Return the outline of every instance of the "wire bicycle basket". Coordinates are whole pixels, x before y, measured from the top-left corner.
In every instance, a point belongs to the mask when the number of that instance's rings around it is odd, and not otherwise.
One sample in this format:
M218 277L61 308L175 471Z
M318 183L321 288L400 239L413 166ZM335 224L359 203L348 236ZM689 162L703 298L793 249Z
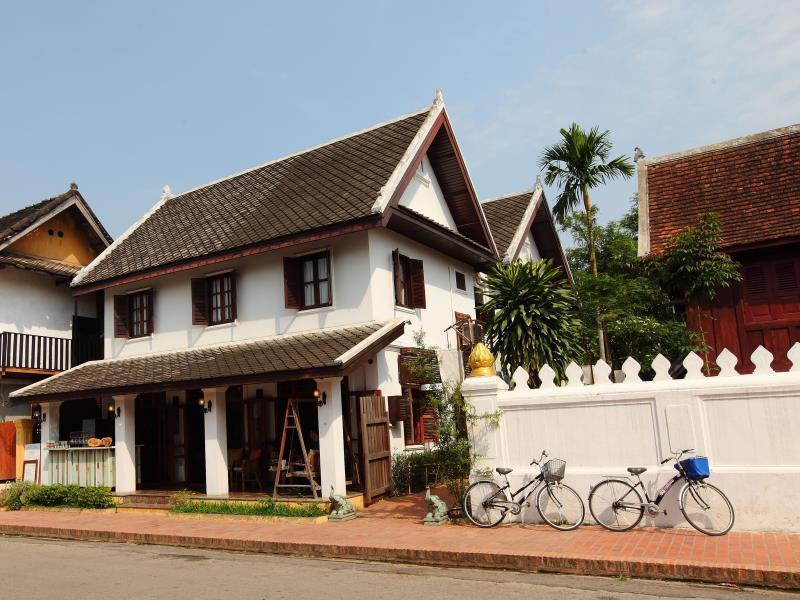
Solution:
M563 460L554 458L549 460L541 467L542 474L545 480L549 483L554 483L559 482L564 479L565 474L566 462Z

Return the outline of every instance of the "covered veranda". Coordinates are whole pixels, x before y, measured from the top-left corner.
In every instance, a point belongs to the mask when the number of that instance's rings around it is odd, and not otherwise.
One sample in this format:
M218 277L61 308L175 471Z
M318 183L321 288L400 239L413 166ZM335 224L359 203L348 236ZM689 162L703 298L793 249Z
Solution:
M354 408L360 395L377 395L387 373L382 350L403 333L404 321L394 320L291 334L192 349L86 363L16 392L13 400L40 404L43 417L41 482L53 482L57 449L48 447L63 436L59 422L61 413L75 402L93 398L101 415L113 421L113 482L117 495L144 494L153 491L191 489L211 497L247 498L265 494L283 497L327 497L332 488L337 494L347 494L349 483L362 484L359 451L352 437L359 430Z

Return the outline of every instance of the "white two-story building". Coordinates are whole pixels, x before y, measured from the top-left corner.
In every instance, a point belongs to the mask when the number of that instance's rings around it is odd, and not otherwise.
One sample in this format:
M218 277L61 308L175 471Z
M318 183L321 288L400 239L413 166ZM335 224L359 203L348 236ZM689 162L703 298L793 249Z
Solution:
M175 195L166 188L159 203L75 277L71 285L77 298L102 292L105 298L105 359L87 363L13 393L15 401L41 403L46 416L42 431L42 443L55 442L61 405L92 398L114 423L115 484L118 495L145 489L194 488L216 497L235 489L271 490L277 482L279 495L344 493L348 487L362 489L367 501L389 490L391 451L403 445L409 420L387 414L387 398L404 394L398 363L401 350L415 346L414 331L424 331L427 345L457 349L454 331L445 331L460 315L475 316L475 274L496 262L499 256L439 94L429 108ZM44 457L43 481L53 480L54 461Z

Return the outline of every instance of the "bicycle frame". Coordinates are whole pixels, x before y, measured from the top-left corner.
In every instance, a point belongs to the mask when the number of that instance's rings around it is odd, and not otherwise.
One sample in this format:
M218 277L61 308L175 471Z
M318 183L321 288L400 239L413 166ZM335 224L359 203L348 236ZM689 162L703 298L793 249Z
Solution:
M523 485L517 490L512 492L510 484L506 475L505 477L505 483L500 489L509 499L509 503L520 507L540 486L545 481L542 472L533 479ZM530 489L518 502L514 499L528 488ZM507 510L512 507L498 506ZM499 502L494 502L494 504L499 505Z

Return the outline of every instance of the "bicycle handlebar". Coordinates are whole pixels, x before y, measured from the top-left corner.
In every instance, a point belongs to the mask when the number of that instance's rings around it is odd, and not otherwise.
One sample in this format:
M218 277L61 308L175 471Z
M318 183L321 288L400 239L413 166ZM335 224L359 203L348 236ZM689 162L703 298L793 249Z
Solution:
M684 450L674 451L672 456L662 460L660 464L663 465L667 463L673 461L677 461L682 455L694 452L694 449L682 449Z
M545 450L543 450L539 459L538 460L534 459L530 464L531 466L535 464L539 465L544 458L548 457L548 455Z

